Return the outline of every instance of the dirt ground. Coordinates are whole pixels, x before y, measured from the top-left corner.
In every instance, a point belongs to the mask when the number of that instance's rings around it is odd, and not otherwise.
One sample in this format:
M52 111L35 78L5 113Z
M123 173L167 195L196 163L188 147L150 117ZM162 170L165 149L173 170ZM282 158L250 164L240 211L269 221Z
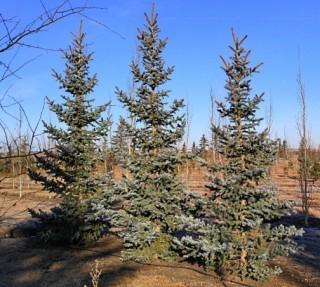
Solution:
M14 197L0 197L0 287L13 287L24 286L28 287L53 286L91 286L90 273L96 259L98 259L102 273L99 286L146 287L188 287L237 286L286 287L313 287L320 286L320 227L319 220L313 219L311 227L307 228L303 238L299 239L299 244L304 247L304 250L289 258L278 258L274 263L280 266L284 271L281 275L266 282L242 282L237 279L226 279L222 281L213 273L207 273L197 266L184 263L175 263L155 262L151 264L139 264L132 262L122 262L120 258L121 244L115 237L109 236L104 238L93 248L81 249L43 246L38 240L26 231L32 229L33 225L26 208L47 209L55 205L55 201L46 197L29 199L23 198L18 200ZM291 219L298 222L299 218Z

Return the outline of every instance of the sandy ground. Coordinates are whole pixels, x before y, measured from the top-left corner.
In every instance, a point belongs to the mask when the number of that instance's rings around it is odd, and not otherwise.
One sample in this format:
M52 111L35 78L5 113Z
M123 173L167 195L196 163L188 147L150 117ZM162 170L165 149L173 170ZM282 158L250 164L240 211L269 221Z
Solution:
M289 258L278 258L274 263L280 265L284 271L283 274L266 282L259 283L251 282L240 282L234 279L227 279L222 283L214 273L207 273L196 266L183 263L172 263L158 262L148 265L139 264L132 262L121 262L120 253L122 249L121 243L114 237L108 236L99 241L96 247L87 249L54 247L43 246L34 236L19 231L16 227L33 226L26 208L37 208L48 209L56 204L55 200L50 200L46 197L33 199L29 198L18 199L13 197L0 197L0 287L13 287L24 286L28 287L53 286L91 286L90 275L89 273L96 259L99 260L102 273L99 287L110 286L167 287L247 286L276 287L315 287L320 286L320 223L315 219L311 227L306 229L306 233L299 241L304 250Z

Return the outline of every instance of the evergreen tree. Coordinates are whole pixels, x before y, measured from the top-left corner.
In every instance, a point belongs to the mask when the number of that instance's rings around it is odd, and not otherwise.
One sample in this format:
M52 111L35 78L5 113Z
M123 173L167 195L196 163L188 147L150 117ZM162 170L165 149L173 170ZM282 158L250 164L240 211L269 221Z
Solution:
M268 261L278 255L285 255L295 251L296 245L292 237L302 233L293 226L277 225L274 221L289 212L289 204L280 202L275 196L274 190L268 177L268 169L273 162L276 152L276 145L269 140L267 129L259 133L259 125L262 120L255 115L264 94L251 96L251 78L260 65L250 68L248 58L250 51L243 49L243 43L247 37L240 39L233 33L232 57L230 63L222 58L224 65L223 69L227 77L225 88L228 92L225 103L218 103L218 111L227 123L221 127L213 126L213 130L217 135L219 151L223 158L223 164L215 164L210 168L211 174L211 181L207 186L209 192L207 218L197 218L183 217L183 225L188 235L175 239L176 248L181 252L184 257L197 260L202 264L222 273L229 272L237 275L242 278L247 277L259 280L280 272L280 268L268 266Z
M112 119L111 108L109 104L106 114L110 122L110 126L108 128L108 132L99 139L100 150L102 154L102 156L101 160L103 164L103 169L105 174L111 173L113 169L114 163L115 161L112 149L112 123L113 125Z
M200 139L199 148L199 156L204 159L206 159L206 154L208 145L208 141L205 136L204 134L203 134Z
M182 139L185 125L184 115L178 115L183 107L183 100L175 100L169 107L166 102L170 92L162 87L168 80L173 71L173 67L166 68L162 54L166 45L167 41L159 38L159 31L157 15L153 10L151 15L145 15L147 23L144 31L138 30L139 49L142 57L142 64L138 65L135 61L132 62L131 69L136 86L134 97L118 89L116 92L120 101L128 111L131 118L135 118L136 124L132 129L132 148L135 152L129 156L128 170L130 174L123 183L127 202L119 216L117 224L122 224L123 228L120 234L123 240L126 250L123 254L124 258L132 258L136 260L146 260L163 256L168 251L173 233L176 227L176 216L180 211L180 202L182 198L183 186L177 178L177 167L181 162L181 156L177 148L177 143Z
M280 152L280 156L283 158L288 159L288 145L287 140L283 140L282 143L281 149Z
M193 140L191 151L193 155L197 155L198 153L198 149L195 142Z
M111 135L104 135L100 140L100 148L102 155L102 156L101 160L103 164L103 169L105 173L108 173L112 171L113 167L115 161L114 156L112 149L112 140L110 140Z
M63 102L59 103L49 100L48 104L51 111L55 113L61 125L60 127L44 122L45 131L55 143L55 150L44 150L44 156L36 156L37 166L40 170L36 169L30 170L29 174L32 179L42 184L44 189L54 194L61 199L59 206L53 208L48 212L30 210L33 217L40 219L42 226L40 235L44 241L60 244L87 244L96 241L106 230L109 224L106 219L101 217L93 208L105 197L104 184L106 184L103 179L95 175L96 165L100 159L99 149L97 145L98 140L107 133L110 123L109 119L103 119L102 115L106 110L109 104L93 108L93 100L87 97L93 92L97 82L97 75L89 76L89 64L92 59L92 54L86 54L84 41L85 35L80 27L79 33L75 38L68 51L62 52L66 62L64 74L52 72L61 87L68 95L62 96Z
M114 135L112 138L112 151L115 158L115 162L121 166L125 168L127 167L129 153L130 137L130 127L127 123L123 117L120 117L118 125Z
M187 152L187 147L185 142L184 142L181 150L182 154L184 154L184 156Z

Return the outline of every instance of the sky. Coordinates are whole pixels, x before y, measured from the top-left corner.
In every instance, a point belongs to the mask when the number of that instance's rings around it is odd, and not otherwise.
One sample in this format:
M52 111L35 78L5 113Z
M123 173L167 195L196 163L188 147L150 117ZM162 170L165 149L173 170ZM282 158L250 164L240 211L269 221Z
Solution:
M97 6L107 8L88 10L86 14L97 21L77 16L63 20L42 33L37 34L27 39L26 43L52 49L66 48L72 40L72 32L78 32L80 18L84 20L84 29L87 34L88 51L94 52L94 59L91 66L91 71L97 74L99 82L94 94L97 104L102 104L111 99L113 119L115 124L120 114L125 114L114 92L116 87L126 90L130 82L130 62L136 54L137 40L137 28L143 28L144 20L144 12L149 12L153 1L156 5L161 31L161 37L168 38L168 44L164 53L167 65L175 65L175 70L167 87L171 90L170 99L184 98L189 107L191 117L190 142L199 140L202 134L209 134L210 102L210 89L217 99L223 100L226 95L224 87L225 75L221 68L220 54L227 59L231 53L228 47L231 43L231 27L241 36L247 34L248 38L245 43L245 47L252 50L251 57L252 65L263 62L260 72L252 80L253 92L260 93L265 92L264 101L258 115L267 116L270 105L272 106L272 136L286 138L291 147L296 147L298 143L297 121L299 116L299 106L297 80L297 75L300 65L307 99L308 126L312 143L317 147L320 143L320 96L320 77L319 73L320 61L320 0L262 0L258 1L246 0L196 0L128 0L106 1L88 0L89 6ZM62 93L52 76L52 68L60 72L64 70L64 61L59 52L25 48L20 48L13 62L17 66L29 59L35 59L18 72L18 77L12 77L1 83L0 88L1 95L8 91L9 95L21 100L30 120L34 125L40 113L44 96L59 101ZM1 0L1 14L7 18L14 16L20 19L20 28L42 12L41 0L22 1L16 0ZM17 51L13 50L1 54L1 60L8 61ZM46 109L42 118L55 122L55 117ZM61 0L43 0L48 8L57 5ZM72 0L73 5L81 5L82 1ZM13 120L7 117L8 125L13 124ZM2 26L0 33L4 33Z

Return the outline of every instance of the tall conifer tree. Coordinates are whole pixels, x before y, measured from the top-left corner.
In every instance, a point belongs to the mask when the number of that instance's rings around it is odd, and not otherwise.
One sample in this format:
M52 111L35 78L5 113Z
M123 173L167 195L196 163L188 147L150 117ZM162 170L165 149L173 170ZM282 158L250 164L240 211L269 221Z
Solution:
M263 94L251 96L251 77L257 72L260 65L253 67L249 66L249 57L250 51L245 50L243 43L247 37L240 39L233 33L233 45L229 47L233 53L229 61L223 60L224 65L223 69L227 77L225 88L228 93L224 102L218 103L218 111L221 117L227 120L225 125L212 127L217 136L219 152L222 156L222 164L215 164L210 168L211 174L211 182L207 186L209 192L207 218L184 218L184 228L191 234L175 240L176 247L187 258L196 259L204 265L220 272L230 272L243 278L248 277L259 280L281 271L278 267L273 268L267 264L269 260L278 255L285 255L295 251L296 245L292 237L302 233L294 227L274 224L270 223L289 212L289 205L278 200L268 177L268 170L273 163L276 152L276 144L269 140L268 129L259 133L259 126L262 120L256 114L259 105L263 99Z
M136 86L134 98L117 88L117 94L120 101L128 111L131 118L135 118L136 124L132 129L132 148L135 152L129 156L128 169L131 175L124 181L126 191L125 196L128 202L125 206L121 218L123 225L121 236L127 249L124 253L125 257L144 260L148 257L160 257L169 249L172 233L175 229L175 217L180 211L180 204L183 187L177 177L177 166L181 161L181 155L177 149L177 143L182 139L185 125L184 116L179 114L183 106L183 100L174 100L170 106L166 105L169 92L163 86L169 80L174 67L165 67L165 62L162 55L168 41L159 38L160 29L158 25L157 15L153 9L151 15L146 15L145 31L138 30L139 50L142 57L142 64L138 65L134 60L131 65L131 69Z
M45 131L55 143L55 148L51 150L44 150L45 155L36 157L38 170L29 170L30 177L37 182L41 183L44 189L54 194L61 199L60 205L47 212L31 210L32 216L40 219L42 223L41 237L46 241L62 244L78 243L83 244L94 242L104 233L109 224L97 215L92 209L93 205L105 196L102 179L95 174L97 161L101 159L97 143L99 139L107 134L110 123L109 119L103 119L102 115L106 110L109 104L93 108L93 100L87 97L93 92L97 82L97 75L89 76L89 64L92 59L92 54L86 53L84 43L85 35L81 27L79 33L75 37L69 50L62 52L66 62L64 74L53 72L54 77L58 82L61 88L69 95L62 95L63 103L59 103L49 100L49 109L55 113L59 121L62 125L58 127L50 123L44 123Z

